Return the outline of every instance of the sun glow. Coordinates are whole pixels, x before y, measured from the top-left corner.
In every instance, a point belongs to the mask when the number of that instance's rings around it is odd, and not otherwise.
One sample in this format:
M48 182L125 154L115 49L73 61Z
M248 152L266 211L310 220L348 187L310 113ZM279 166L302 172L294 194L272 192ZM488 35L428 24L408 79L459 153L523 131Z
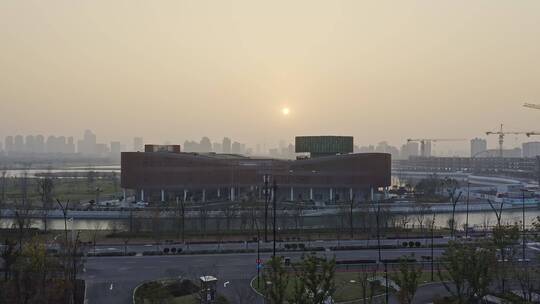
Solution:
M283 107L281 111L283 115L284 116L288 116L290 113L290 109L288 107L284 107L284 109Z

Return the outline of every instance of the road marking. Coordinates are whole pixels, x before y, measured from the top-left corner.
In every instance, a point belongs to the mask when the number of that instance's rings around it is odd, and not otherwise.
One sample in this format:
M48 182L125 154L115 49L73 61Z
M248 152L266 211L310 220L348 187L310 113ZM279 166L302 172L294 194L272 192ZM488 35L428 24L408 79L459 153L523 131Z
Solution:
M110 286L109 290L113 290L113 283L111 283Z
M230 284L229 280L228 282L227 280L226 283L225 281L223 285L224 287L225 289L229 283Z

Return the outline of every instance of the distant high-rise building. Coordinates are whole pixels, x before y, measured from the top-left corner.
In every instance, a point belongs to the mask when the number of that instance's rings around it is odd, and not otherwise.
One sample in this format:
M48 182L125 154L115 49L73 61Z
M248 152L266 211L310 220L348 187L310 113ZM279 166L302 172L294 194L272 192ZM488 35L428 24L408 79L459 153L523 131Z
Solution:
M423 155L420 156L427 157L431 157L432 153L432 142L430 140L426 140L424 144L424 148Z
M44 153L45 151L45 147L44 136L42 135L37 135L36 137L35 135L34 147L35 153Z
M14 148L14 140L13 136L7 136L5 139L4 147L7 154L8 153L13 152Z
M13 151L16 152L21 153L19 152L24 152L24 140L22 135L16 135L14 138L14 140Z
M141 137L135 137L133 141L133 151L137 151L141 152L144 151L144 147L143 138Z
M535 158L536 156L540 156L540 142L527 142L522 144L522 149L523 157L526 158Z
M105 156L110 153L109 147L105 144L99 143L101 144L96 144L94 149L94 153L91 154L96 154L100 156Z
M48 136L45 145L45 149L47 153L54 153L58 152L56 148L56 137L51 135L52 136Z
M479 155L481 153L487 150L487 141L484 139L479 138L475 138L470 141L470 155L471 157L475 157Z
M99 153L102 148L101 146L99 150L97 147L96 136L92 131L88 130L87 129L84 133L83 139L78 141L78 143L77 147L78 153L80 153L84 155L92 155L99 154Z
M33 135L27 135L25 138L24 152L29 153L34 153L35 151L35 139Z
M392 155L392 158L398 158L399 156L399 152L398 148L395 147L390 145L385 141L381 142L380 142L375 149L375 152L383 153L387 153Z
M74 154L76 151L75 147L74 138L72 137L68 137L67 139L66 148L66 152L72 154Z
M199 143L195 141L191 141L187 140L184 143L184 149L183 147L184 152L200 152Z
M207 137L203 137L200 142L198 152L201 152L208 153L212 151L212 145L210 139Z
M213 152L218 153L222 153L222 144L220 143L214 142L212 148Z
M231 153L231 140L227 137L226 136L223 140L222 145L222 149L223 153L227 154Z
M234 154L241 154L241 145L240 143L235 141L232 145L231 148L231 153Z
M110 143L110 151L111 157L116 158L120 157L121 149L121 143L118 141L114 141Z
M419 144L416 142L414 142L410 141L412 142L408 142L401 147L400 156L403 159L407 159L412 156L418 156L419 154Z
M56 144L57 148L57 152L62 154L67 153L66 141L66 137L64 136L59 136L58 138L57 136L57 140Z

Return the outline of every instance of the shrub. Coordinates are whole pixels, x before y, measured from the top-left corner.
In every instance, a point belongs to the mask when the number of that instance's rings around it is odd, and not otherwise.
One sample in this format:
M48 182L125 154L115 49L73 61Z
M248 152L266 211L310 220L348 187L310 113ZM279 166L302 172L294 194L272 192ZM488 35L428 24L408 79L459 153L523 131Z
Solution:
M404 242L406 241L402 242L402 246L405 247L407 247L408 246L408 242Z
M190 280L184 279L185 280L174 282L167 286L169 293L175 297L179 297L191 294L198 292L200 288L194 283Z

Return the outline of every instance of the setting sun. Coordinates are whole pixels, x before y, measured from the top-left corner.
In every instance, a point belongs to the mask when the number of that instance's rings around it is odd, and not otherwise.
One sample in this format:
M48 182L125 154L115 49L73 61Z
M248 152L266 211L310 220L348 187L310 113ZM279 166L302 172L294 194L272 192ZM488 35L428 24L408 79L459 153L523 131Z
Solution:
M282 113L284 116L288 116L290 113L290 109L286 107L285 106L282 110Z

